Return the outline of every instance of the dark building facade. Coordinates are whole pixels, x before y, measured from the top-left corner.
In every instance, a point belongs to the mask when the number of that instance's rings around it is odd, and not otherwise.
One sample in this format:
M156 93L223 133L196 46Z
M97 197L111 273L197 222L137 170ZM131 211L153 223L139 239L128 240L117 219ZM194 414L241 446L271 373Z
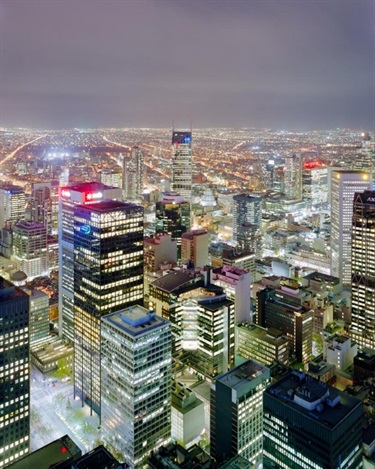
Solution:
M30 379L29 362L29 295L0 276L0 372L1 376L0 387L0 468L5 467L28 454L29 450Z
M352 268L351 283L352 301L351 299L352 311L352 319L351 330L353 339L358 343L360 347L368 347L375 348L375 191L366 191L362 193L355 193L353 205L352 234L351 252L352 256L351 268Z
M267 388L263 395L263 465L264 469L279 468L304 469L330 469L334 468L351 469L362 467L362 402L355 398L298 371L293 371L276 383Z
M181 259L181 239L182 235L190 230L190 204L184 197L177 193L171 192L163 193L162 200L156 203L156 234L170 234L173 240L175 240L177 244L177 258L179 262Z
M313 312L311 309L303 304L303 297L288 290L284 290L280 289L267 288L258 292L257 297L257 322L260 326L279 330L288 338L289 344L290 352L295 354L297 361L303 363L307 363L310 359L312 352Z

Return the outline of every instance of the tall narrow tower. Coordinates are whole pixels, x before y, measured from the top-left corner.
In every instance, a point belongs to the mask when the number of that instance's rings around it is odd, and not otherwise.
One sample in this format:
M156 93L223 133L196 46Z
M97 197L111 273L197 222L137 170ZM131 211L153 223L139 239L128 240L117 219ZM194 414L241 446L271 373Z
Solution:
M172 176L172 190L178 193L185 198L185 200L191 203L192 193L192 131L173 131L172 138L172 153L173 157Z
M74 362L74 393L100 416L101 399L100 394L101 379L100 364L100 339L101 335L100 322L103 315L119 311L125 307L143 303L143 208L137 205L110 200L90 205L82 205L75 207L74 212Z
M297 200L302 200L302 157L298 153L293 155L285 158L284 186L285 193L289 198Z
M248 250L255 251L256 257L261 257L262 251L262 235L261 231L262 213L262 197L249 194L240 194L233 197L234 204L233 207L233 238L239 245L241 250Z
M124 196L127 201L131 201L140 200L142 197L143 188L144 184L144 157L141 149L137 146L132 147L130 157L124 157L123 164L123 182Z
M336 170L331 173L331 271L331 275L338 277L344 285L350 285L351 281L351 248L352 226L353 204L354 194L357 192L362 192L371 188L371 175L365 171Z
M375 191L366 191L362 193L356 193L354 197L353 209L352 242L352 280L351 284L352 290L352 321L351 330L353 339L358 343L360 347L366 347L375 348Z

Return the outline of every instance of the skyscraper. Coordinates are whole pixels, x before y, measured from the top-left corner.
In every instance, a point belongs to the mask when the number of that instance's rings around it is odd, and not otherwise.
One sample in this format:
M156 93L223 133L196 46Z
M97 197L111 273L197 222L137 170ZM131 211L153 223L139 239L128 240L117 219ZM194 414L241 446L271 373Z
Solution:
M252 244L252 247L255 252L256 257L261 257L262 253L262 236L261 232L262 214L262 197L248 194L240 194L233 197L234 204L233 209L233 240L241 244L240 248L243 250L249 250L249 245Z
M135 305L143 302L143 207L133 204L110 200L88 205L79 205L74 208L74 344L74 393L84 401L100 416L100 320L104 315L118 311L129 305Z
M156 222L155 224L156 234L170 234L173 240L177 241L177 258L179 262L181 259L181 240L182 234L190 230L190 204L181 195L173 192L162 193L162 200L156 203Z
M254 465L262 459L263 433L263 393L267 385L271 382L269 368L250 360L218 377L211 387L210 429L211 443L211 455L218 463L238 454L248 460Z
M103 441L123 457L130 468L142 468L146 464L149 454L170 441L171 435L171 334L169 322L140 306L135 306L102 317L101 347L102 351L102 427Z
M263 395L263 467L267 469L276 468L310 469L317 468L330 468L353 469L362 467L362 402L348 394L314 379L298 371L293 371L276 383L267 388Z
M30 324L29 322L30 338L30 345L31 345L39 340L47 338L49 334L49 296L45 293L39 290L33 290L29 296Z
M300 154L295 154L285 158L284 184L284 189L285 193L288 198L298 200L302 200L302 158Z
M109 199L122 200L122 192L120 188L109 187L97 182L87 183L83 182L60 188L59 199L59 334L66 340L73 343L74 339L74 230L74 224L73 222L75 206L80 204L87 205Z
M172 190L180 194L191 204L192 192L192 135L191 131L173 131L172 138L172 156L173 160L172 165Z
M7 184L0 187L0 229L4 228L4 226L11 228L13 224L25 219L25 192L21 187L9 184Z
M30 379L29 362L29 298L27 294L0 276L0 373L1 377L0 386L0 468L4 467L26 455L29 450Z
M353 200L355 192L362 192L371 188L371 176L367 173L363 171L339 170L332 171L331 188L331 275L338 277L344 285L350 285L351 281L351 247L352 227L353 205Z
M47 229L44 224L32 221L23 221L14 225L13 232L13 256L18 265L19 269L25 272L29 279L44 275L48 275L49 266L48 265L47 231Z
M310 359L312 351L313 313L309 306L310 295L298 287L298 284L294 285L293 281L285 282L277 289L267 288L258 292L257 297L257 323L262 327L273 328L279 330L288 338L290 353L294 353L298 362L307 363Z
M45 225L49 234L57 234L58 230L58 185L56 181L52 182L46 183L37 183L33 184L29 202L29 206L30 220L40 223Z
M351 331L353 339L358 343L360 347L366 347L375 348L375 191L366 191L362 193L356 193L354 197L353 209L352 232L352 264L351 288L352 290L352 318Z
M124 196L127 201L141 200L144 184L144 158L142 150L137 146L131 147L131 153L129 158L124 157L123 164L123 180Z

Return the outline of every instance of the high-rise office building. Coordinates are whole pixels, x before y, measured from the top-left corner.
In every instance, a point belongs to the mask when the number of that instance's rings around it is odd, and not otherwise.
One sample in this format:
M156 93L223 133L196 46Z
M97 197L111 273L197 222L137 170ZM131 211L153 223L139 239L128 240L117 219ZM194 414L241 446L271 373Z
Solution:
M160 234L144 239L144 289L145 301L147 301L149 294L149 284L163 274L163 270L169 269L177 265L177 245L175 240L172 240L171 235L167 234Z
M211 448L211 456L219 463L238 454L251 462L254 466L262 460L263 433L263 393L267 385L271 382L269 368L250 360L218 377L211 387L210 426Z
M302 191L303 199L307 202L309 207L316 209L321 207L328 202L328 169L324 163L315 159L314 161L306 161L303 166L302 181Z
M31 221L41 223L45 225L49 234L57 234L58 230L58 184L55 180L54 182L44 183L37 183L33 184L28 206L29 208L29 216Z
M48 263L47 230L45 225L37 222L29 221L23 221L14 225L13 232L13 258L17 263L19 269L25 272L29 279L32 279L36 277L48 275L49 268Z
M351 281L351 245L352 231L353 201L355 193L371 189L371 175L363 171L336 170L332 171L331 186L331 275L338 277L344 285L350 285Z
M257 293L257 324L263 327L276 329L280 331L288 338L290 353L294 353L298 362L307 363L310 359L312 351L313 313L309 305L310 296L296 285L291 282L285 282L277 288L267 288Z
M29 363L29 298L27 294L0 276L0 372L1 376L0 393L0 469L25 456L29 451L30 376Z
M100 174L100 181L101 183L111 187L122 187L122 172L121 170L109 169L103 169Z
M177 252L176 241L172 240L171 235L167 234L161 234L153 237L147 238L144 239L144 262L145 272L151 272L155 271L159 268L162 263L166 263L177 264Z
M156 222L155 226L156 234L162 234L160 233L170 234L173 240L177 241L177 257L179 262L181 259L181 240L182 234L190 230L190 203L185 200L181 195L174 192L170 192L166 193L162 193L162 200L156 203Z
M88 205L109 199L122 200L122 192L120 188L109 187L97 182L87 183L83 182L60 188L59 199L59 332L60 336L71 343L74 341L74 236L74 209L76 205Z
M135 305L143 302L143 208L138 205L111 200L89 205L79 205L74 208L74 326L74 394L84 401L100 416L100 323L101 317L130 305Z
M137 146L131 147L131 153L129 157L124 157L123 164L123 184L124 194L125 200L132 201L141 199L144 186L144 158L142 150Z
M150 303L157 313L170 321L172 329L172 354L178 361L183 351L186 363L201 374L212 378L227 371L234 360L234 326L235 312L234 303L227 298L222 288L210 283L210 271L180 269L163 276L153 282L150 286Z
M299 153L285 158L284 185L284 191L287 197L291 199L298 200L302 200L302 157Z
M49 296L45 293L39 290L32 290L29 296L29 302L30 320L29 324L30 336L30 345L32 345L39 340L47 338L49 334Z
M235 322L249 321L251 320L250 303L250 298L251 276L249 271L231 266L225 266L213 269L212 276L212 283L223 288L226 294L227 298L235 303Z
M354 469L362 467L362 402L348 394L314 379L301 372L293 371L276 383L267 388L263 395L263 465L264 469L279 468L309 469L328 468Z
M375 348L375 191L366 191L362 193L356 193L354 197L353 209L352 232L352 261L351 265L352 271L351 282L352 300L352 317L351 332L352 336L361 348L366 347Z
M172 156L173 160L172 165L172 190L182 195L187 202L191 203L192 193L192 135L191 131L173 131L172 138Z
M203 267L208 265L208 253L209 235L206 230L196 230L184 233L183 233L181 237L181 264L191 261L195 267Z
M261 232L262 214L262 197L248 194L240 194L233 197L234 202L233 211L233 240L241 244L240 249L243 250L249 250L248 247L252 239L252 247L254 248L256 257L261 257L262 253L262 236ZM242 246L245 242L246 239L246 245Z
M25 192L21 187L9 184L5 184L7 185L0 186L0 229L5 227L10 228L16 223L25 219Z
M135 469L144 467L151 452L170 441L171 435L171 335L169 322L140 306L134 306L102 317L101 347L102 351L102 429L103 441L124 458L129 467Z

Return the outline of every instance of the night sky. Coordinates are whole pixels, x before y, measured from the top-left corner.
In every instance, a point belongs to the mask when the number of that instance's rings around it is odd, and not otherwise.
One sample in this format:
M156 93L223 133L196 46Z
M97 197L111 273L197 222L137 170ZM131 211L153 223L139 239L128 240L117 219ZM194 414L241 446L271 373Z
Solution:
M342 127L375 130L375 2L358 0L299 0L295 1L177 0L100 0L0 0L1 7L0 110L0 126L23 126L48 128L99 127L169 127L173 119L176 127L190 126L191 119L194 127L269 127L280 129L320 129Z

